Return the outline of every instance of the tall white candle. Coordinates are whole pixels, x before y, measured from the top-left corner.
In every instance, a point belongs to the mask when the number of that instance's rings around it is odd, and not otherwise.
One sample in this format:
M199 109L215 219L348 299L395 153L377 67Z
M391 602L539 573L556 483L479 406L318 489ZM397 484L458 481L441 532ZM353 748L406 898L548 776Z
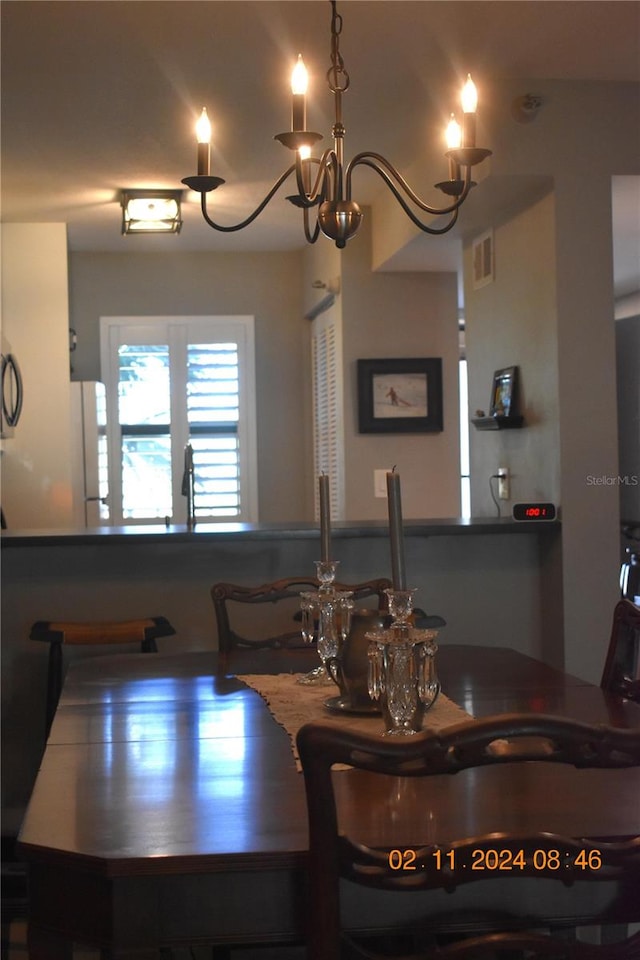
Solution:
M330 503L329 478L327 474L322 474L319 478L320 526L321 524L321 560L324 562L329 561L331 552L330 545L331 536Z
M461 96L463 111L462 142L462 148L471 148L475 147L476 130L477 90L469 74L467 80L463 88Z
M392 579L394 590L406 590L406 579L404 553L403 530L400 477L395 469L387 474L387 486L391 552Z
M210 155L211 125L208 117L206 108L203 108L201 115L196 125L197 155L197 172L199 176L209 176L210 170Z
M306 130L306 97L308 81L308 74L301 55L300 55L292 73L291 83L292 89L292 132L301 132Z

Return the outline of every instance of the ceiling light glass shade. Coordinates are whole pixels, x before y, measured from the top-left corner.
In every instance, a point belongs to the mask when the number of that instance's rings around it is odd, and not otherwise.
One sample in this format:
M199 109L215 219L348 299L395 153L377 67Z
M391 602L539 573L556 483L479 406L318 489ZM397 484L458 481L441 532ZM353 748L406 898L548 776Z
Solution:
M122 192L121 202L123 215L122 220L122 234L159 233L179 233L182 225L181 212L182 190L127 190Z

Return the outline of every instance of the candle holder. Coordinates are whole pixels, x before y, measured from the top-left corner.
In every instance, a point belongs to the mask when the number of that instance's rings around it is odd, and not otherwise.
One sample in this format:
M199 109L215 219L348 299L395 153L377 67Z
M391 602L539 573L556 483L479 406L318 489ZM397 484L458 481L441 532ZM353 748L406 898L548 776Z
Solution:
M421 730L424 714L436 701L440 688L436 673L435 662L437 629L416 629L410 621L415 590L387 590L392 623L388 628L368 633L368 688L371 699L380 702L385 726L385 736L402 736L413 735Z
M301 594L300 603L302 614L302 635L305 642L309 644L315 643L322 665L299 678L298 682L307 685L336 683L327 666L328 662L336 657L349 632L353 604L351 591L336 591L334 585L339 561L321 560L315 562L317 578L320 584L318 592L305 592Z

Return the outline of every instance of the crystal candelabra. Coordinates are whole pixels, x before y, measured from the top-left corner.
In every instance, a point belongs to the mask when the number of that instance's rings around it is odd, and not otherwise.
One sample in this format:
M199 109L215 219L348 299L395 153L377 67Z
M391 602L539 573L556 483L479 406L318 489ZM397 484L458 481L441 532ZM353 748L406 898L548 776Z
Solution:
M370 698L381 703L386 735L413 735L421 729L424 712L430 708L437 698L440 688L435 669L436 630L415 628L411 622L415 590L387 590L392 623L388 628L367 633L370 642L368 650L368 686Z
M325 665L329 659L337 656L341 645L349 634L351 614L353 608L352 593L345 591L336 591L334 584L339 561L315 561L318 580L320 584L318 591L301 593L302 627L302 636L306 643L316 643L321 665L300 678L299 682L305 684L334 683Z

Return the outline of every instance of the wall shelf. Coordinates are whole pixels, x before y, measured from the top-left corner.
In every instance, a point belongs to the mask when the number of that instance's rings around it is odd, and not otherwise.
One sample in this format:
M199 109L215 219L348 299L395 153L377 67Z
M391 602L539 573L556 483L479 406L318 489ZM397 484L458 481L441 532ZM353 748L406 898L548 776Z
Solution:
M515 415L511 416L494 416L475 418L471 420L477 430L485 431L492 430L515 429L522 427L524 418L520 415Z

